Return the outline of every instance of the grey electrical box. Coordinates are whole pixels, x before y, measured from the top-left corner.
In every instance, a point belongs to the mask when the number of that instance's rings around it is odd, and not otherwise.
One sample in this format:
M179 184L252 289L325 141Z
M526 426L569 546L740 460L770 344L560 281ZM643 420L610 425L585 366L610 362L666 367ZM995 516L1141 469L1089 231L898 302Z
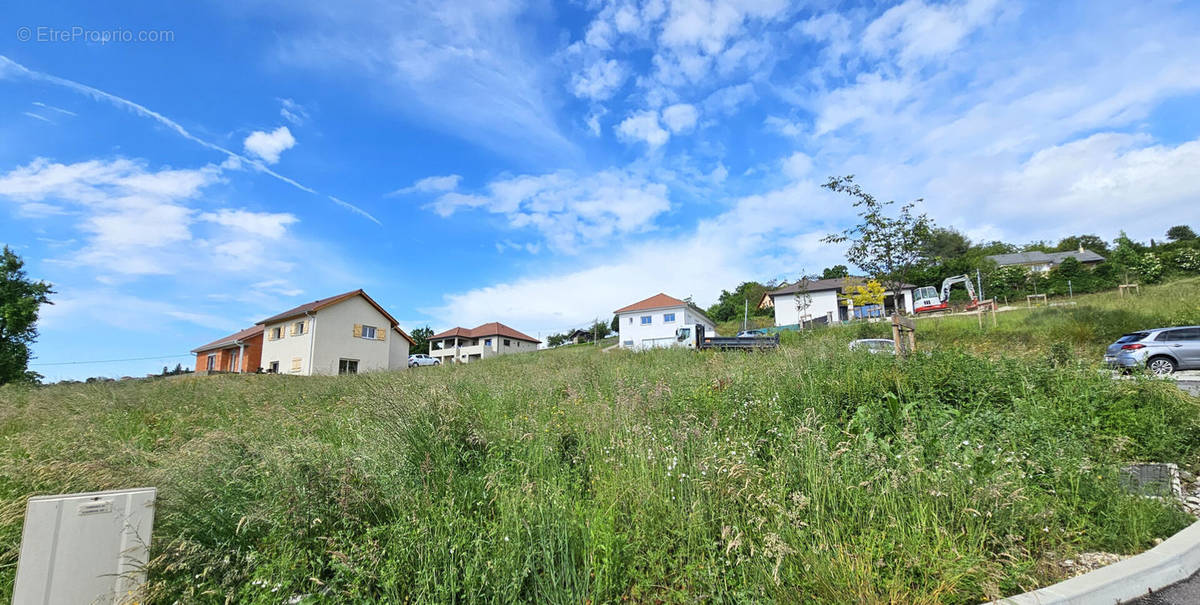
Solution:
M17 571L13 592L13 603L21 605L63 605L123 603L136 597L136 591L145 582L144 566L148 558L156 495L155 487L100 492L32 497L28 501Z

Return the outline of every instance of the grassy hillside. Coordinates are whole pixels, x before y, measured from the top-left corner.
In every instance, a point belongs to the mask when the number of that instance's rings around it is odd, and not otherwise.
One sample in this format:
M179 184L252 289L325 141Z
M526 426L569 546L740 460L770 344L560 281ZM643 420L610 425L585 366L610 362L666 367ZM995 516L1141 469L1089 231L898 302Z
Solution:
M636 354L583 347L490 359L473 365L350 377L230 376L0 391L0 599L9 599L26 496L154 484L161 490L150 575L150 602L275 603L303 594L306 602L593 601L974 602L1055 581L1058 559L1081 550L1137 551L1185 526L1189 518L1166 504L1123 494L1113 473L1124 460L1168 460L1194 466L1200 440L1197 400L1157 380L1112 381L1093 366L1060 355L1064 345L1095 358L1103 341L1130 328L1197 320L1195 304L1196 281L1162 287L1127 308L1094 298L1073 307L1001 314L1001 327L980 333L972 319L921 320L921 344L933 352L903 361L848 353L844 343L879 326L821 330L788 337L788 346L769 354L660 351Z

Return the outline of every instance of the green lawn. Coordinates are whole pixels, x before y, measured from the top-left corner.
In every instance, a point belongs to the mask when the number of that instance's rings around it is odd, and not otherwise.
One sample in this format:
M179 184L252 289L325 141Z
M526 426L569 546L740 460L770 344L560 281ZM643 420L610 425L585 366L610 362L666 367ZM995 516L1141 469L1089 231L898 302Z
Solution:
M1148 289L1135 302L1080 296L1078 306L1001 314L999 328L980 331L971 317L919 321L920 354L905 360L849 353L844 344L885 326L855 326L788 335L780 351L762 354L670 351L604 353L593 346L500 357L465 365L349 377L225 376L24 389L0 387L0 600L10 600L25 500L30 495L152 485L159 488L149 602L276 603L304 594L309 602L652 601L970 603L1054 582L1059 575L1056 561L1084 549L1136 553L1191 521L1168 504L1123 494L1114 471L1126 460L1164 460L1194 467L1200 439L1198 402L1159 380L1113 381L1096 366L1101 345L1122 331L1167 323L1198 323L1199 280Z

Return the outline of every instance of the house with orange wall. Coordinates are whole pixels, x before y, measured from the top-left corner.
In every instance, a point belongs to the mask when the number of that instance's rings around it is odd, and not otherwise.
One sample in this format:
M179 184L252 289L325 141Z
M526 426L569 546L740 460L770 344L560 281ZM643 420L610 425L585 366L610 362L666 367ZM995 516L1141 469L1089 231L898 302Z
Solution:
M200 373L226 372L237 373L252 373L260 370L264 329L264 325L256 325L197 348L191 351L196 355L196 363L195 372Z

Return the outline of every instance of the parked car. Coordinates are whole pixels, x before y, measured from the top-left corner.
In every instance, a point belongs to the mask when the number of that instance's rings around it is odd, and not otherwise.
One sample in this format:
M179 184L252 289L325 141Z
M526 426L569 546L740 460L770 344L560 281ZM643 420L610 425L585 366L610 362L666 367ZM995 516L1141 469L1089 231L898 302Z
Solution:
M861 339L850 342L849 347L850 351L864 351L873 354L895 354L895 343L889 339Z
M1159 328L1129 333L1122 336L1115 342L1107 347L1105 355L1105 362L1113 367L1123 369L1144 368L1157 375L1171 374L1177 370L1200 369L1200 326L1185 326L1169 328Z
M421 366L435 366L440 365L440 361L431 357L426 354L414 354L409 356L408 364L410 368Z
M736 335L737 338L753 338L758 337L767 336L767 331L760 329L751 329L738 332Z

